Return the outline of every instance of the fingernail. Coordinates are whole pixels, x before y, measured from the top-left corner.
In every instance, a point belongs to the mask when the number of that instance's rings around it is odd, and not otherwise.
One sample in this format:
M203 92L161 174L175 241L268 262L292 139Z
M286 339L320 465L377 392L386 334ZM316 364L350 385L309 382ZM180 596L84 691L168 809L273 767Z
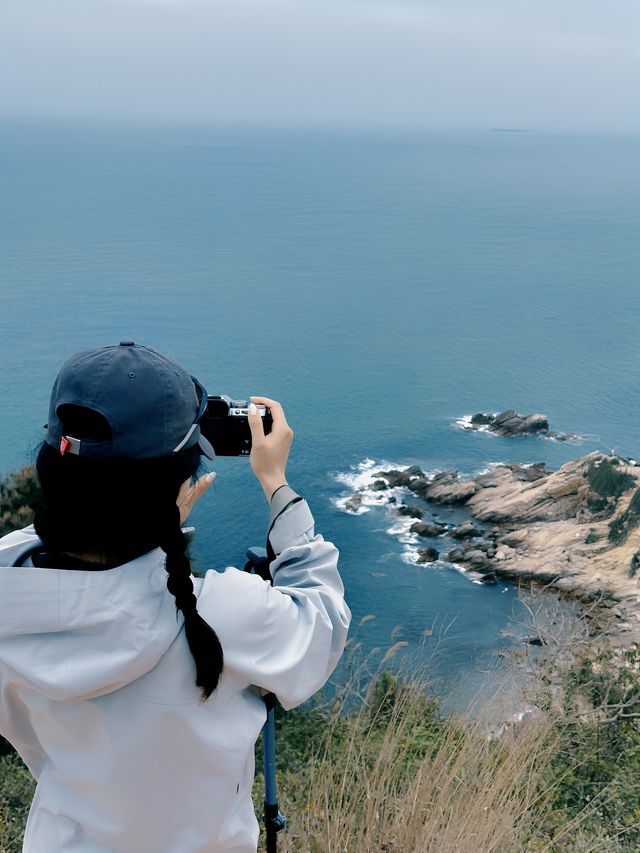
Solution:
M253 415L257 414L257 408L255 404L254 403L250 403L249 408L249 412L252 416Z
M206 479L210 484L213 483L217 476L217 473L212 471L213 472L209 472L206 476Z

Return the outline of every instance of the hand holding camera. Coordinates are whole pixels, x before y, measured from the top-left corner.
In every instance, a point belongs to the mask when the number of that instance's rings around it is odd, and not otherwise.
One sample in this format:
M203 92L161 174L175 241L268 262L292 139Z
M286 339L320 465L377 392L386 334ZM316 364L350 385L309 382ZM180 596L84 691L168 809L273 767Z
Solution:
M273 492L280 486L286 484L286 465L294 434L286 419L282 406L279 402L265 397L250 397L251 403L248 414L248 420L252 438L252 447L250 455L250 464L265 493L266 498L270 502ZM265 435L263 418L257 406L265 406L270 410L272 421L271 431Z
M212 446L217 456L249 456L251 466L269 501L276 488L286 483L286 464L293 437L293 433L286 420L282 406L279 402L265 397L250 397L250 403L223 396L208 396L205 412L200 423L202 433Z

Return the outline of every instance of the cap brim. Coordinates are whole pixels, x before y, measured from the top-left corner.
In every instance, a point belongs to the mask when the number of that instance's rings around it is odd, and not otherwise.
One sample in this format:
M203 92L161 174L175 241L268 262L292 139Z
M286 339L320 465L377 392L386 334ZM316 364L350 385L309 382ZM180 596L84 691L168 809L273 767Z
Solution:
M204 456L211 460L215 459L215 452L211 444L201 433L198 439L198 444Z

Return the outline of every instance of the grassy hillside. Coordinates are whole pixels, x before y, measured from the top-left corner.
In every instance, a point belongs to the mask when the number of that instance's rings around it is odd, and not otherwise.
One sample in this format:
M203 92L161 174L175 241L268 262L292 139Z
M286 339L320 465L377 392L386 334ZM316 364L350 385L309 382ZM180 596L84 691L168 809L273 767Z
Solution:
M343 853L426 851L430 853L515 853L533 851L584 853L591 851L636 851L640 848L640 710L639 649L632 650L621 669L602 656L595 663L584 659L578 668L551 684L542 679L536 686L540 713L491 735L481 720L445 717L417 684L401 684L388 674L378 678L363 701L346 715L336 709L289 712L279 722L281 802L291 824L281 838L281 850ZM262 790L258 779L256 793Z

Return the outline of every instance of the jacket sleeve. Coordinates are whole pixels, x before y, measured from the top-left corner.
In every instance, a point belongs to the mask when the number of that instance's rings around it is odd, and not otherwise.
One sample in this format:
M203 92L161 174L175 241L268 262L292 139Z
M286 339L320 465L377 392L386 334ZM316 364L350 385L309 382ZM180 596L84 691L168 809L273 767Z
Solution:
M314 520L307 503L288 486L282 486L272 497L268 538L277 558L271 564L273 587L264 582L264 610L250 651L252 683L274 693L284 708L289 709L303 702L322 687L334 669L344 649L351 613L344 599L344 588L338 570L338 549L314 531Z

